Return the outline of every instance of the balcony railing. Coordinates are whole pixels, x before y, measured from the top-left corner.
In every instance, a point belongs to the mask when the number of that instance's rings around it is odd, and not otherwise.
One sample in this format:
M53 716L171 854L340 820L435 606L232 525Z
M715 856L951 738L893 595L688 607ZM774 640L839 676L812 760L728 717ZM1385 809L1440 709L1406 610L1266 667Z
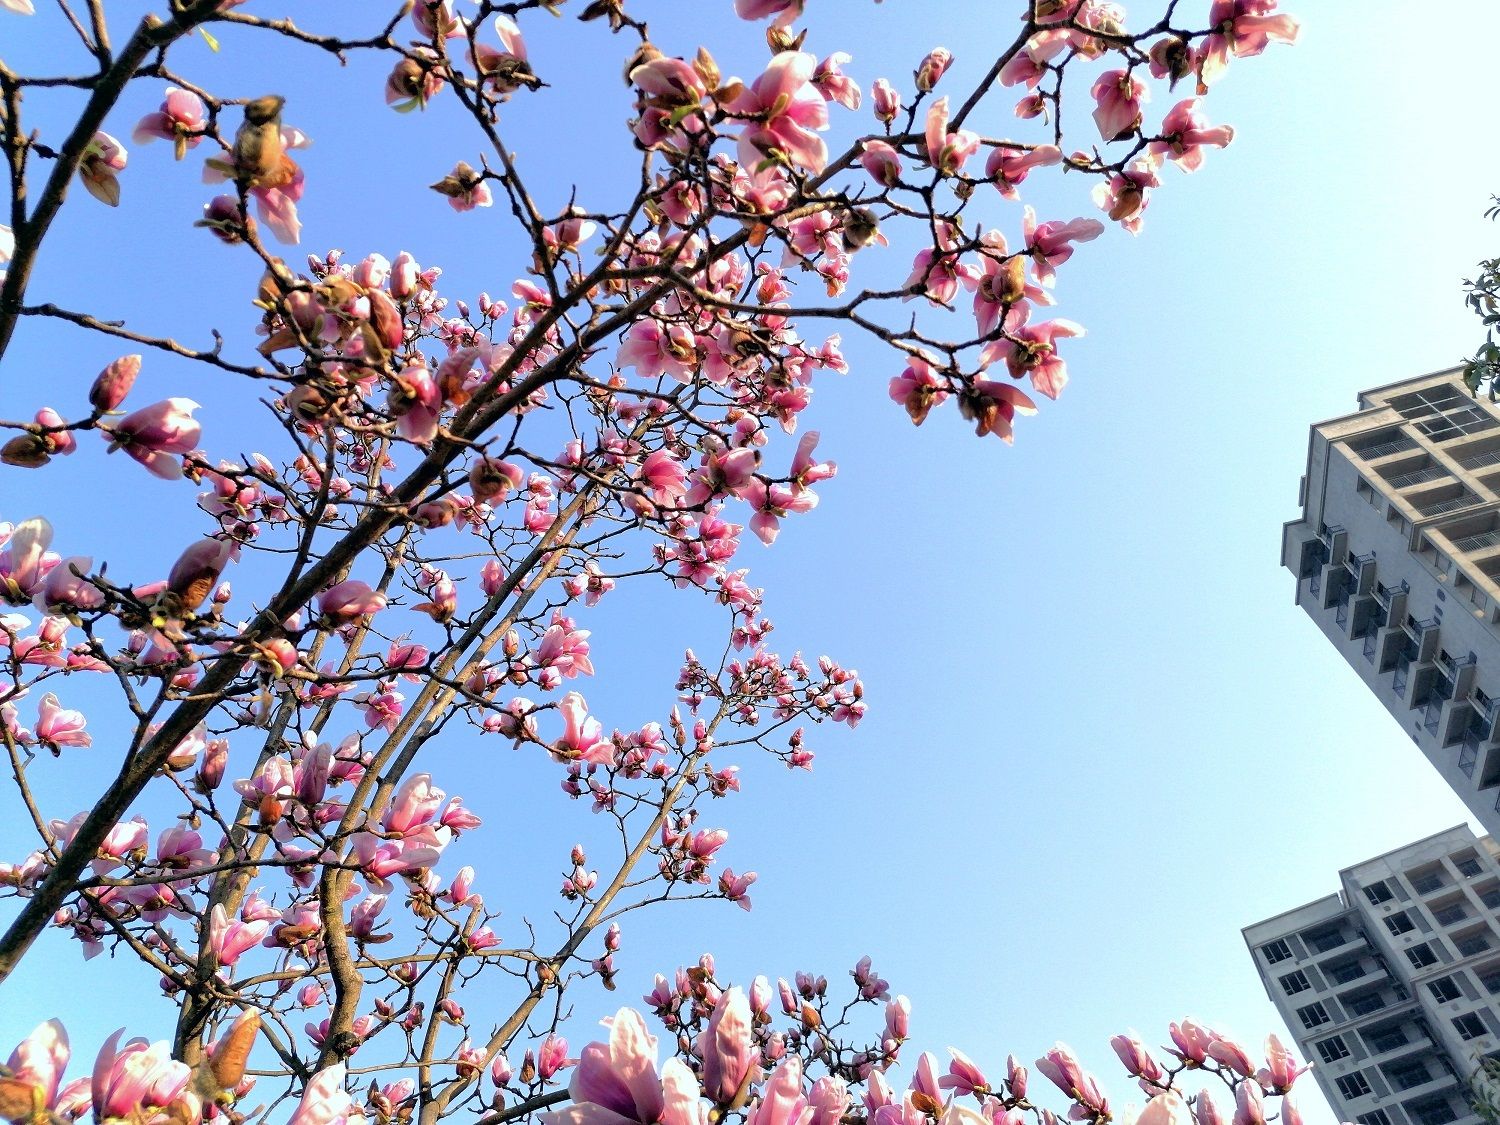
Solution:
M1500 544L1500 530L1494 530L1469 536L1453 541L1454 548L1460 552L1469 553L1487 549Z
M1409 451L1418 448L1417 442L1409 436L1404 435L1390 441L1354 451L1362 458L1367 461L1397 453Z
M1479 503L1479 497L1471 492L1449 499L1435 502L1421 506L1417 509L1420 515L1426 518L1433 517L1463 509Z
M1408 655L1403 654L1397 658L1393 673L1393 689L1399 697L1404 697L1407 684L1411 659Z
M1460 459L1459 463L1466 469L1475 470L1500 464L1500 450L1494 450L1468 456Z
M1478 753L1478 739L1471 739L1470 735L1466 734L1462 743L1458 760L1458 767L1466 776L1472 778L1476 765Z
M1409 583L1404 578L1398 585L1389 587L1383 584L1377 583L1374 591L1376 599L1384 609L1389 610L1393 596L1399 593L1405 593L1409 591Z
M1427 466L1427 467L1390 478L1389 483L1393 488L1399 489L1449 476L1448 470L1444 466L1438 465Z

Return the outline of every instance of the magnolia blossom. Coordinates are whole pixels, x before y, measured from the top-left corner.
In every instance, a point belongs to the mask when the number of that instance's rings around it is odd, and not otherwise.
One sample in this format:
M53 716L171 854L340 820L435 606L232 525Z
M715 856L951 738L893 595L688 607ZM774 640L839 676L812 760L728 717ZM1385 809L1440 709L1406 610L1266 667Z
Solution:
M763 74L740 93L728 107L731 112L756 118L741 134L739 145L740 162L751 170L769 158L783 157L791 163L814 173L821 172L827 163L827 147L816 133L829 127L827 103L812 81L817 65L816 57L806 52L784 51L775 55Z
M148 143L156 138L173 142L177 159L182 159L187 150L201 143L208 118L206 106L197 94L175 87L168 87L160 109L141 118L132 132L132 139L137 143Z
M78 174L89 194L110 206L118 206L120 199L120 189L117 176L127 165L128 154L119 141L109 134L100 131L96 133L85 149L78 166Z
M1188 172L1196 171L1202 165L1204 147L1224 148L1233 140L1234 130L1229 125L1210 126L1200 108L1202 99L1192 98L1180 102L1168 113L1161 126L1161 138L1150 144L1148 151L1158 159L1166 157Z
M1214 30L1203 42L1199 74L1203 86L1210 86L1220 78L1227 67L1229 57L1249 57L1261 54L1272 41L1294 43L1300 30L1297 19L1285 14L1275 14L1278 0L1215 0L1209 14L1209 26Z
M192 452L196 447L201 436L201 426L191 415L200 405L191 399L174 397L137 410L107 430L110 440L109 453L119 449L144 466L154 475L164 479L177 479L183 472L180 456Z

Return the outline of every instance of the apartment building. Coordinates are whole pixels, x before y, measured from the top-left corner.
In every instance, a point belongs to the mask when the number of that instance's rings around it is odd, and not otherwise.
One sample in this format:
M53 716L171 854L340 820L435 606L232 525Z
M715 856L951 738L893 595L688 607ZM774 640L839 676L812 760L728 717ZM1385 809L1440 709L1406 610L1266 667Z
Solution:
M1456 369L1365 391L1354 413L1313 425L1300 498L1302 516L1284 525L1282 561L1296 577L1296 599L1490 834L1500 834L1500 627L1500 408L1467 392Z
M1476 837L1467 826L1458 826L1340 871L1340 891L1247 927L1242 932L1269 997L1277 1007L1339 1120L1368 1125L1483 1125L1469 1103L1467 1082L1479 1059L1500 1052L1500 849L1491 837Z

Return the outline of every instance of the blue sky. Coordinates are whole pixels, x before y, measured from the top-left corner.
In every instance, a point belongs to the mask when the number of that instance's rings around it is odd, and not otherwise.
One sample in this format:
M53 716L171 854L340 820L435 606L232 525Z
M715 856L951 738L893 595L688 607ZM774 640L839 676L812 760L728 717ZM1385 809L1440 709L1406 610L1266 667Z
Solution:
M1192 178L1170 172L1137 240L1113 228L1061 271L1059 312L1089 329L1066 350L1073 381L1060 401L1019 423L1015 447L973 439L950 409L916 430L884 394L893 363L879 348L847 338L851 374L822 380L807 419L841 469L814 515L789 522L774 550L746 547L784 650L826 651L864 674L871 713L855 735L820 735L812 776L752 764L742 797L714 808L732 835L725 862L759 871L754 911L688 906L627 928L619 997L638 997L652 976L712 948L730 975L844 972L864 953L912 1004L918 1046L955 1046L992 1068L1065 1039L1128 1101L1106 1038L1127 1027L1160 1044L1168 1021L1190 1014L1254 1042L1281 1027L1240 940L1240 926L1335 890L1337 869L1465 819L1463 808L1298 609L1278 560L1280 522L1293 517L1309 422L1349 410L1357 390L1457 363L1479 337L1458 285L1500 240L1481 214L1500 182L1489 91L1496 10L1482 1L1444 5L1444 41L1409 4L1305 0L1301 45L1235 64L1206 105L1239 136ZM309 50L273 70L252 43L227 37L220 58L194 46L179 64L227 94L287 93L287 119L311 134L303 250L410 251L444 268L453 295L508 291L522 252L498 213L456 215L422 187L474 152L444 115L395 119L379 104L382 73L354 62L347 77ZM193 159L177 168L159 145L132 148L122 209L112 214L75 191L40 266L32 297L61 302L103 285L98 311L150 326L215 325L243 344L256 270L187 226L205 195ZM610 59L565 48L564 24L535 17L524 26L546 91L510 103L514 148L531 156L546 202L564 203L570 182L606 198L627 105ZM163 571L183 543L170 521L192 507L192 491L110 468L91 450L42 474L0 473L0 519L48 511L61 546ZM850 50L856 79L906 75L931 45L955 51L954 89L1014 34L1006 6L943 0L809 0L812 51ZM622 728L664 714L682 646L713 642L719 624L688 599L630 595L599 607L590 704ZM166 1035L171 1012L134 1004L152 982L57 942L27 964L0 1010L0 1045L55 1011L84 1026ZM0 414L13 418L51 400L66 413L113 350L105 341L28 327L6 360ZM533 821L512 795L556 782L502 750L471 803L491 817L488 849L569 836L588 818L580 808ZM151 361L138 400L181 392L204 401L205 446L224 455L253 448L254 422L229 412L231 391L202 374ZM759 50L736 55L729 0L659 3L653 25L672 54L706 42L730 70L750 74ZM547 912L561 858L556 849L488 860L514 911ZM56 50L50 13L31 22L4 16L2 56L19 68ZM1043 219L1093 213L1075 184L1035 177L1027 185ZM45 784L59 816L82 804L96 782L58 773ZM79 995L111 994L103 1013L55 1005L60 971ZM141 90L107 126L121 138L156 99ZM469 747L444 746L432 769L477 774ZM11 815L0 818L0 849L9 857L30 846ZM1332 1120L1310 1082L1301 1104L1312 1125ZM318 8L371 21L369 6L345 2ZM579 97L582 88L607 90L607 105Z

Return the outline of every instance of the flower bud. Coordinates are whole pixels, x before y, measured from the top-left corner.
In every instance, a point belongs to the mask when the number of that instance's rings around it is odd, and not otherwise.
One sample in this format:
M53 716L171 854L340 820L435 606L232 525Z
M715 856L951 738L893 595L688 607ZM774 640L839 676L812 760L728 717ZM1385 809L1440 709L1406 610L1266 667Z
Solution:
M89 402L98 413L106 413L119 407L131 389L141 369L143 356L136 354L118 358L103 369L97 377L89 393Z

